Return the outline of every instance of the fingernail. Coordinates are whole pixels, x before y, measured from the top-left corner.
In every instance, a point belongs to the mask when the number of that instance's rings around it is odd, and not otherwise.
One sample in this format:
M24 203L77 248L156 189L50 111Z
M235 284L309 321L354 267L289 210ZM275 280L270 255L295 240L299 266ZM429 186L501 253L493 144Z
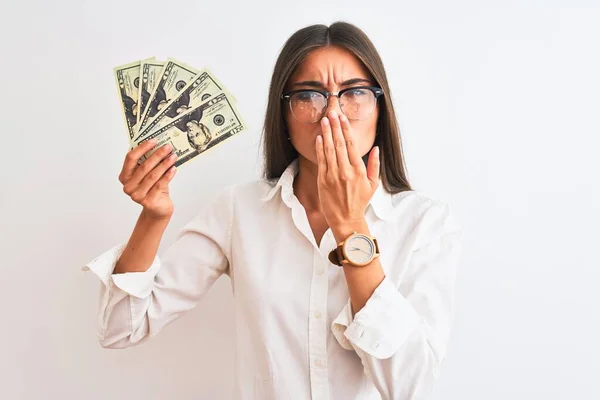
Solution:
M322 121L325 125L328 125L329 123L329 121L327 117L324 117L323 116Z
M347 117L344 115L342 115L341 114L340 119L342 122L346 122L347 121Z
M375 155L378 156L379 156L379 148L377 145L375 148Z
M333 110L330 112L330 116L333 118L336 118L337 117L337 113Z

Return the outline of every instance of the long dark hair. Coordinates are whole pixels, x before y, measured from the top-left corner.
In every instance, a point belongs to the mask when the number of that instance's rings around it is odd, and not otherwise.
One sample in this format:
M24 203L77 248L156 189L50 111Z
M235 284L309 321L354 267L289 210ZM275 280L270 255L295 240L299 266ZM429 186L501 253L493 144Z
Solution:
M377 133L374 145L378 145L380 150L381 180L386 191L390 193L397 193L412 189L406 176L399 129L394 110L386 74L382 61L374 45L363 31L350 23L337 22L329 26L320 24L308 26L297 31L287 40L280 53L275 65L270 84L267 108L263 130L264 178L271 180L279 177L290 163L295 160L298 154L287 137L281 96L290 76L312 50L327 46L338 46L352 52L364 65L380 88L384 89L384 96L379 98L380 108L377 126Z

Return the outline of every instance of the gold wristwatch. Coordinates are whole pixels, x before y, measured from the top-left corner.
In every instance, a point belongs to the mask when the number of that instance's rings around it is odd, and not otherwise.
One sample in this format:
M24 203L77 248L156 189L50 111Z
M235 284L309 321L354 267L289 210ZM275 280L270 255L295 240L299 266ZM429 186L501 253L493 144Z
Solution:
M334 264L340 266L349 265L357 267L363 267L367 265L380 255L378 244L376 239L367 235L355 232L339 243L337 247L330 252L328 258Z

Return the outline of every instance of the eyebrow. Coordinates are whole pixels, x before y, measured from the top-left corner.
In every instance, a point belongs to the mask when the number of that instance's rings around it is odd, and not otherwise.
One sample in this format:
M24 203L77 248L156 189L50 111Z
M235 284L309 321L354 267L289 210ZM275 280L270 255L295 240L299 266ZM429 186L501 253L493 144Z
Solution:
M320 88L324 88L325 87L322 82L316 81L306 80L308 81L303 81L294 83L293 86L297 87L298 86L308 86ZM345 81L341 83L341 86L347 86L359 83L366 83L370 85L372 84L370 80L362 78L354 78Z

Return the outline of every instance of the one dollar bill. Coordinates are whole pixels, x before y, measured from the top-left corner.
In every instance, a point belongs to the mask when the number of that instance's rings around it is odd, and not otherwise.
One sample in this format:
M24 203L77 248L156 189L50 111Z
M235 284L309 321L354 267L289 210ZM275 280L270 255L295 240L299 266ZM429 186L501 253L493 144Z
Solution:
M137 136L136 141L140 141L151 132L159 129L168 124L174 119L198 105L207 99L222 91L227 92L222 83L208 70L204 69L190 82L163 108L151 119L145 124L143 129L139 131ZM235 101L230 94L229 99Z
M192 160L200 154L233 136L247 130L247 126L232 100L227 92L221 92L206 100L186 113L180 115L164 126L146 136L140 141L135 143L135 147L147 140L155 139L157 143L155 147L144 155L141 162L151 156L156 150L164 145L169 144L173 147L173 152L178 156L174 166L178 167Z

